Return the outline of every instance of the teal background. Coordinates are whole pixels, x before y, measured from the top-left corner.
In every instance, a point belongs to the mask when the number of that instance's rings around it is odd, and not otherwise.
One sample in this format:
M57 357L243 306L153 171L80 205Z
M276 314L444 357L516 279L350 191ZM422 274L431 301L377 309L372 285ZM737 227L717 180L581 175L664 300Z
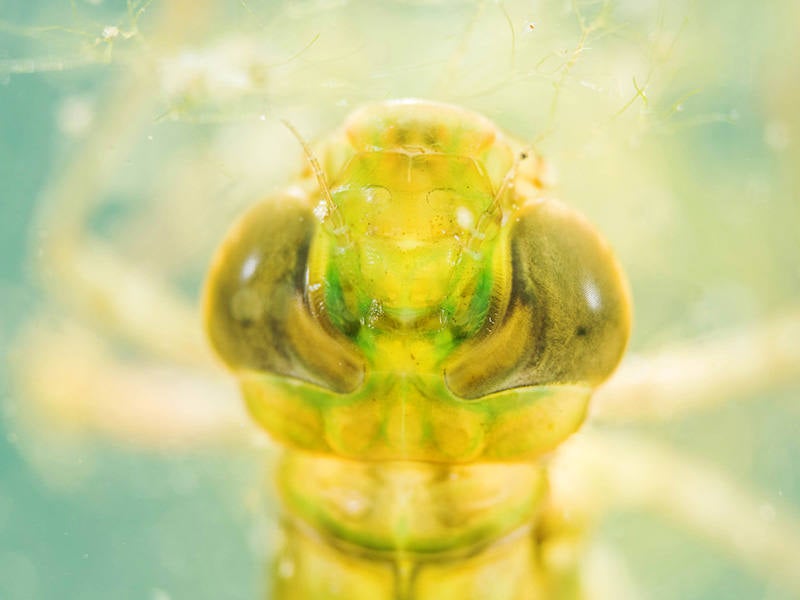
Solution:
M749 2L616 2L563 81L556 70L581 38L574 6L589 20L603 7L601 2L359 2L306 0L299 2L210 3L214 15L182 37L181 48L219 48L220 41L245 39L267 73L264 82L240 94L190 93L182 98L154 89L153 109L103 192L88 230L107 240L124 231L123 253L148 269L156 269L193 304L206 262L232 215L249 202L285 183L302 163L300 153L276 122L287 116L310 138L325 134L360 102L403 96L432 97L476 108L522 139L534 139L546 129L555 89L559 89L551 132L537 146L558 169L558 195L583 210L610 238L630 276L637 320L631 350L641 354L742 326L755 325L800 304L800 54L796 40L800 11L793 0L775 1L765 8ZM246 439L237 447L215 443L179 450L152 449L89 431L64 433L45 417L32 426L23 418L34 399L23 397L18 384L20 335L45 313L72 314L49 291L38 221L46 188L70 162L83 139L60 130L57 117L67 98L88 98L99 120L115 86L135 69L174 56L180 49L168 46L148 48L120 39L110 55L96 40L106 25L132 26L126 2L0 0L0 317L2 420L0 427L0 599L77 599L256 598L263 593L268 550L276 542L264 448ZM633 429L718 467L743 486L800 513L799 375L791 382L667 424L630 425ZM717 548L652 514L614 513L597 534L620 551L646 599L795 598L782 582L752 574ZM153 33L160 2L151 3L138 24L145 39ZM647 82L647 104L640 99L617 115L634 94L633 80ZM139 351L118 340L111 344L122 360L137 361ZM153 242L127 226L135 220L152 224ZM188 198L146 202L185 185ZM258 138L262 114L276 140ZM170 223L196 211L185 231ZM102 335L108 334L83 313L76 317ZM214 184L205 197L200 183L203 170ZM63 60L64 71L50 69L51 59Z

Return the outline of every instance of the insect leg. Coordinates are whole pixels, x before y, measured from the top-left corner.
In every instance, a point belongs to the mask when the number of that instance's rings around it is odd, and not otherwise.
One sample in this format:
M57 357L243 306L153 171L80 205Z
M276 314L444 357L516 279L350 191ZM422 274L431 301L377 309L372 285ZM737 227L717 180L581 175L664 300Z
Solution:
M207 364L210 359L198 327L199 318L180 296L142 270L124 260L111 244L92 236L87 223L113 175L120 166L140 129L152 115L158 92L157 69L146 61L129 70L108 102L108 110L102 114L83 143L45 191L36 250L41 278L56 298L65 301L85 317L102 325L146 351L184 363ZM180 43L181 34L202 26L211 11L186 2L177 2L164 10L148 42L152 45Z
M612 508L646 510L661 515L709 540L742 564L767 578L781 582L788 589L800 594L800 518L787 507L772 499L760 498L715 469L652 443L634 437L585 432L566 443L552 465L551 480L556 506L571 519L582 519L589 524Z
M52 318L42 318L30 324L20 337L10 356L16 392L9 402L17 425L35 428L37 435L31 439L40 440L48 434L62 434L80 439L89 435L109 438L115 442L144 449L186 449L214 444L238 444L257 434L244 413L235 387L223 373L115 356L112 347L100 337L78 323Z
M693 341L647 358L626 360L612 379L598 390L592 401L592 417L597 420L613 422L654 419L666 419L719 404L731 398L752 395L776 385L800 379L800 311L795 311L754 327L733 332L703 342Z

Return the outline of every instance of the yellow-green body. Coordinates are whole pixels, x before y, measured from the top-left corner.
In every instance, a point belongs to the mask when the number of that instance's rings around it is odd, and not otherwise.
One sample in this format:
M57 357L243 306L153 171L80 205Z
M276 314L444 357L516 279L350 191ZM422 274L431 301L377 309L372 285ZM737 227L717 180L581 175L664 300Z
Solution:
M458 108L413 99L368 106L352 115L341 130L315 149L316 157L295 186L250 210L232 230L212 266L205 301L208 332L217 351L239 377L245 400L254 419L287 449L277 477L285 511L286 545L276 564L273 589L276 599L445 599L574 598L573 566L550 562L546 548L564 534L549 515L545 457L582 424L592 389L612 371L624 350L630 324L629 302L623 278L607 245L582 217L547 196L540 180L541 162L482 117Z

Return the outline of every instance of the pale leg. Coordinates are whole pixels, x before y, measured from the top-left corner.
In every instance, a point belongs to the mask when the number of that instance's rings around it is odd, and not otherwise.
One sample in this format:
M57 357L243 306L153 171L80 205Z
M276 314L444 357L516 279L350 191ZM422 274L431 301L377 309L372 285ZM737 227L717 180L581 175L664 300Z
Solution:
M612 508L647 510L661 515L705 538L745 566L768 579L778 581L800 595L800 520L791 510L776 499L759 497L716 470L639 438L606 434L590 431L576 436L561 448L552 465L551 478L555 505L567 521L577 520L589 525Z
M752 396L775 385L800 380L800 311L794 311L756 326L735 331L710 339L690 342L648 357L629 357L609 382L599 389L592 401L592 418L599 421L616 422L653 419L669 419L691 411L707 409L736 397Z

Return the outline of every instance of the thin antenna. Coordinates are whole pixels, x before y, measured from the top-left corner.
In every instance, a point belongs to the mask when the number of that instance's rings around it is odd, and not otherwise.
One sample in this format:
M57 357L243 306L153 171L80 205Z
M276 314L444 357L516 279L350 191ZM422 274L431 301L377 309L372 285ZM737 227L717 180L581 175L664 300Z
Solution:
M484 233L490 224L490 218L498 223L502 214L502 210L500 205L502 196L512 187L518 174L518 170L520 163L530 157L533 150L530 146L516 153L514 161L506 174L491 203L487 209L482 213L465 246L468 251L472 253L477 253L478 248L476 246L482 242L485 238Z
M299 142L310 165L320 188L325 202L325 214L322 218L323 221L330 219L330 225L334 234L338 237L342 238L347 246L349 242L349 238L346 227L342 219L341 214L332 199L329 187L326 180L325 174L308 144L295 127L287 119L281 119L282 124L290 131Z

